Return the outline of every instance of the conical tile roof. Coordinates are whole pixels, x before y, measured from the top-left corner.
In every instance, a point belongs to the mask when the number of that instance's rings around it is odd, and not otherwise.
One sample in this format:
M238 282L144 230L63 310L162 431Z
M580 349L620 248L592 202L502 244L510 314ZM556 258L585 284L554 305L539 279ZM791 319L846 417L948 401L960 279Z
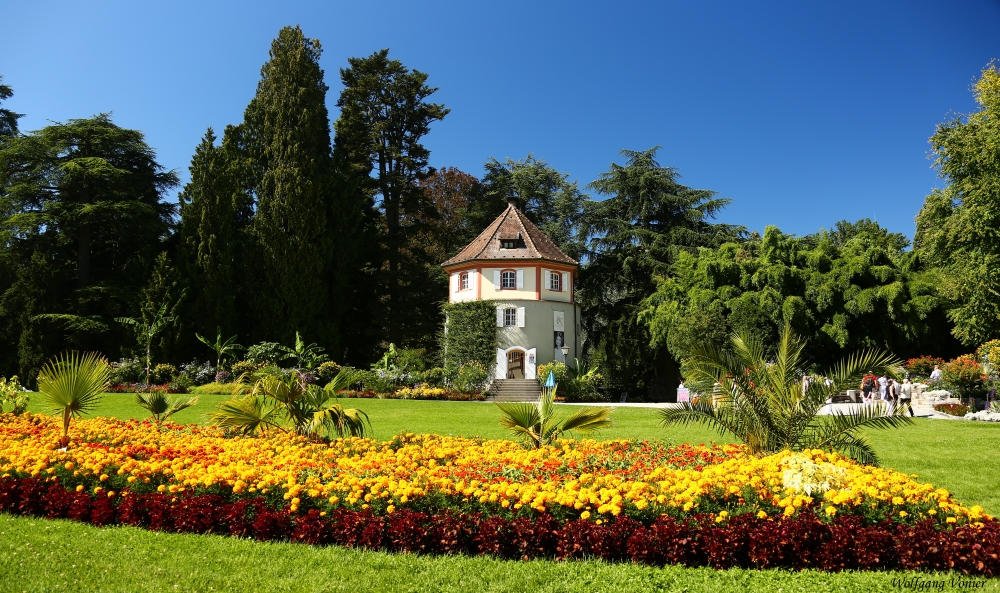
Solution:
M476 260L527 260L540 259L572 265L578 265L577 261L568 256L520 211L511 203L505 211L496 219L474 240L456 255L441 265L445 267ZM518 239L522 240L516 248L502 248L500 239Z

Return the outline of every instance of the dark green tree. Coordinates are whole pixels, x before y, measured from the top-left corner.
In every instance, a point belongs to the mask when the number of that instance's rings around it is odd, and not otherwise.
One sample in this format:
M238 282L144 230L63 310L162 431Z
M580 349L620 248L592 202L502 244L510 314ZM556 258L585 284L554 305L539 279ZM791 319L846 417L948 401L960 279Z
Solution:
M578 299L585 313L582 319L590 357L604 369L612 388L646 393L657 399L665 398L677 382L677 363L667 348L651 343L649 330L638 318L644 300L656 290L656 277L669 274L669 267L680 252L703 246L717 245L742 235L743 228L709 222L730 200L715 197L715 192L689 188L679 183L677 170L659 165L655 158L658 147L645 151L622 150L626 165L615 164L588 187L609 198L594 204L586 214L583 234L590 238L586 264L581 271Z
M8 109L0 108L0 138L14 136L18 135L18 120L24 115L15 113ZM8 85L1 84L4 77L0 76L0 102L9 99L14 93L12 88Z
M947 303L937 288L939 272L923 265L919 253L904 250L909 241L866 219L853 224L842 220L833 230L800 238L784 234L774 227L767 227L763 237L678 254L668 274L660 277L656 292L647 299L639 320L649 327L653 344L667 349L681 360L705 345L725 344L731 332L753 335L772 350L778 346L782 329L786 326L806 340L810 358L821 367L831 365L854 350L882 349L907 358L925 354L951 356L959 353L959 344L948 338Z
M255 211L251 231L255 243L250 253L255 270L252 310L254 326L249 333L252 338L291 342L297 328L310 327L310 333L335 352L340 346L338 322L339 308L331 305L331 292L338 289L327 280L333 270L332 255L337 247L331 216L336 207L335 176L331 152L329 117L325 102L326 86L319 63L321 48L318 40L306 38L299 27L284 27L272 44L269 60L262 68L256 95L247 108L237 141L246 162L238 164L255 199Z
M161 329L152 345L152 355L154 360L176 362L181 362L180 353L178 347L183 336L191 332L181 315L187 290L181 280L180 275L172 263L166 252L162 252L156 258L147 284L140 293L139 317L144 324L152 325L163 309L163 316L171 320Z
M433 171L428 165L429 151L421 142L433 122L443 119L450 110L425 100L438 89L426 85L427 74L406 68L400 61L388 59L388 48L364 58L349 58L349 67L341 70L341 79L344 87L337 104L342 111L335 125L337 152L343 155L343 162L358 187L373 199L380 215L381 262L377 284L382 306L379 323L385 342L410 345L430 340L440 322L439 302L446 286L442 274L429 278L425 271L431 263L426 251L408 241L410 235L434 209L420 185Z
M579 261L585 250L585 239L581 231L581 226L586 207L589 202L588 197L579 190L576 182L569 181L569 175L558 171L545 162L529 155L524 159L515 161L509 158L502 162L492 157L485 163L485 173L479 188L470 206L468 216L472 226L480 231L496 218L507 207L509 198L516 199L519 207L547 236L569 256Z
M40 361L69 346L116 355L123 332L111 324L112 318L130 313L170 227L175 207L162 199L164 192L177 184L177 174L162 170L141 132L117 127L106 114L54 125L0 142L0 272L0 313L7 343L19 345L19 375L28 378L36 376Z
M932 264L943 268L945 293L956 302L949 315L954 324L953 334L969 347L1000 337L1000 200L1000 70L992 63L983 72L975 87L975 97L981 108L964 118L960 116L940 125L930 139L940 174L949 184L928 196L917 218L916 246Z
M179 229L179 268L184 271L190 295L184 318L189 319L194 332L210 333L211 328L222 328L223 333L234 333L239 326L240 312L237 308L237 297L240 292L241 260L247 249L247 229L250 218L249 208L250 198L238 186L230 146L216 146L214 132L209 128L201 143L197 147L190 166L190 180L178 196L181 223Z

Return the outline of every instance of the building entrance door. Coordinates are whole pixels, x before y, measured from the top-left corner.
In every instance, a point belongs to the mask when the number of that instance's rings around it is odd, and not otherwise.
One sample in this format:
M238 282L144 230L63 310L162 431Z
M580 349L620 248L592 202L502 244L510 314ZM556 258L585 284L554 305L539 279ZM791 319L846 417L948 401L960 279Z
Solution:
M525 379L525 353L521 350L512 350L507 353L507 379Z

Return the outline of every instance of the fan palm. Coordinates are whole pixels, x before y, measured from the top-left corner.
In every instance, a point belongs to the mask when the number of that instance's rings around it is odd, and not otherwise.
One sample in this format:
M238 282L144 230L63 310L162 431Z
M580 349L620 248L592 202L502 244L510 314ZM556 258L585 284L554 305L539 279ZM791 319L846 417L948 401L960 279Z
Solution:
M804 343L786 326L782 332L775 357L770 361L762 341L747 333L733 333L730 348L725 349L704 346L693 348L691 357L685 361L689 376L694 380L717 384L713 398L702 398L694 403L681 403L678 408L660 410L661 425L704 424L724 434L731 434L748 446L751 453L759 455L782 451L816 448L837 450L864 464L878 464L878 459L871 446L860 430L896 428L913 423L905 414L906 408L897 405L890 415L880 406L867 406L848 412L838 412L828 416L817 415L828 399L849 386L857 385L867 370L896 377L900 370L900 361L893 356L876 350L863 351L850 356L825 373L832 383L815 381L804 390L798 371L804 364Z
M101 395L108 385L110 378L110 367L106 359L95 352L80 353L67 351L46 363L42 368L38 377L38 392L42 399L51 406L54 411L62 416L63 429L59 444L62 449L68 447L70 422L73 417L79 417L97 407L100 401Z
M565 433L574 431L586 434L611 426L610 408L597 408L586 406L581 407L574 413L562 420L555 419L554 404L556 388L544 390L538 404L524 403L496 403L503 414L500 420L501 425L511 431L529 446L535 448L552 444Z
M167 420L172 415L197 403L198 398L194 397L185 399L177 398L168 398L164 392L160 391L146 393L136 393L135 398L136 404L150 412L151 415L155 422L160 423Z
M335 401L337 394L351 385L356 378L356 370L346 367L325 387L307 384L302 375L294 370L289 376L269 375L259 378L247 392L221 404L216 412L209 415L210 421L220 427L247 434L274 429L293 432L312 438L342 437L346 435L365 436L371 427L368 415L359 409L345 408Z

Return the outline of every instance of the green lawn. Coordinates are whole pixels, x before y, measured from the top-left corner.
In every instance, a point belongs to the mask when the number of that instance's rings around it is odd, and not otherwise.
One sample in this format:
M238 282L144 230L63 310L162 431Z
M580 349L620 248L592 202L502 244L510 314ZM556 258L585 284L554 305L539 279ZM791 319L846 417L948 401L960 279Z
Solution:
M662 569L595 562L509 562L486 558L427 557L247 541L221 537L154 533L130 528L95 528L83 524L0 515L0 591L328 591L332 590L377 591L865 591L899 589L899 573L840 573L692 569L669 567ZM919 419L912 428L869 434L884 464L951 490L965 505L980 504L989 512L1000 516L1000 476L992 471L1000 449L1000 426L984 423ZM387 439L400 431L505 438L495 405L482 403L381 400L343 400L346 405L361 408L371 416L376 438ZM675 443L723 441L719 436L702 428L658 428L655 411L647 408L620 408L613 410L614 427L600 434L600 438L667 439ZM127 394L107 394L95 415L140 419L146 415ZM198 405L177 415L178 422L200 422L225 396L202 395ZM1000 581L983 581L988 591L1000 590ZM921 574L921 579L951 579L947 576ZM31 411L46 411L35 398Z

